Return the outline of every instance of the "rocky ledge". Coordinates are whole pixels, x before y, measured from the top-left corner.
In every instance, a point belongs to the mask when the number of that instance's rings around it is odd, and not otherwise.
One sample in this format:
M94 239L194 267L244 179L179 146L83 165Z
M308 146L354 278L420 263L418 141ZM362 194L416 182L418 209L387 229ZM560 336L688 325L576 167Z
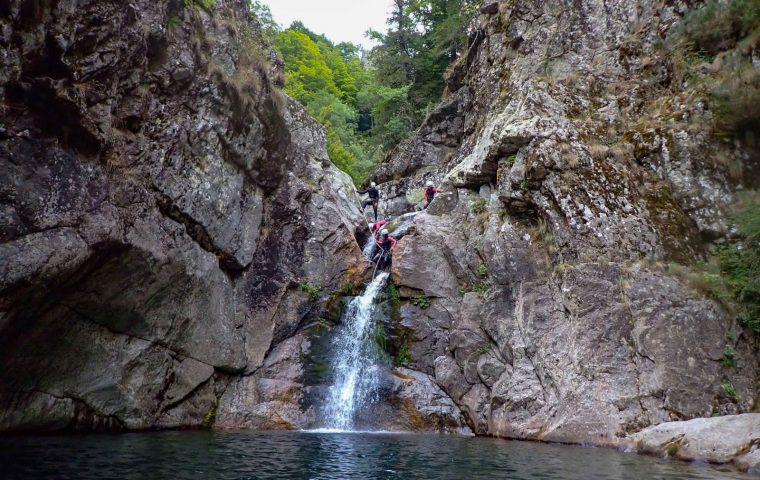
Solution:
M704 462L718 464L732 464L739 470L760 475L760 413L707 418L701 418L679 422L668 422L647 428L631 436L629 440L631 448L641 453L659 455L680 460Z

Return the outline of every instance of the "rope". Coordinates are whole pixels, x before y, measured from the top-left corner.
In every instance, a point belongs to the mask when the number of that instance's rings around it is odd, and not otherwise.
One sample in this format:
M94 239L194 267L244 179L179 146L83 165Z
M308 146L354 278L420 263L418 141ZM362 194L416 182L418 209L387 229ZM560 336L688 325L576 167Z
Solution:
M385 254L385 250L381 247L378 246L380 250L382 253L378 255L378 259L375 263L375 269L374 267L372 279L374 280L376 272L380 262Z

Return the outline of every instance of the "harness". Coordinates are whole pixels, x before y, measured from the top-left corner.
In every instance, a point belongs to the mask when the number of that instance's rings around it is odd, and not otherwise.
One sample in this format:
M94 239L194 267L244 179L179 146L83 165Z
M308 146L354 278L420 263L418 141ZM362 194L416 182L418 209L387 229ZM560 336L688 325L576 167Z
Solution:
M433 201L435 194L435 188L433 187L426 187L425 190L425 200L429 203Z

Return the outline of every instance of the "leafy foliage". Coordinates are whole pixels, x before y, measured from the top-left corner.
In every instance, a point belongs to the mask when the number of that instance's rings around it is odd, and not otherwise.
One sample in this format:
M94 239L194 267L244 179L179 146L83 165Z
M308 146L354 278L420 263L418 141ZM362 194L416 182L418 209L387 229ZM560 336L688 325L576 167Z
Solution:
M301 290L305 292L308 296L311 301L315 301L319 299L319 296L321 292L321 287L315 285L308 282L303 282L300 286Z
M326 128L328 155L335 165L349 174L357 185L364 183L377 163L392 149L411 135L440 97L444 87L443 73L451 62L458 58L466 46L467 26L476 13L477 0L394 0L392 12L388 20L389 30L386 35L371 31L367 34L379 44L369 52L363 52L359 46L344 42L336 45L324 36L310 31L300 21L283 30L273 21L270 9L261 0L249 0L250 9L257 18L264 37L268 39L284 61L286 78L285 92L303 104L311 114ZM181 0L187 2L213 0Z
M405 336L403 336L401 343L397 352L395 360L397 365L405 365L409 364L412 360L411 355L409 349L408 338Z
M714 54L734 47L738 41L760 27L760 0L710 0L703 8L692 11L685 16L682 24L676 33L678 38L688 43L698 52L709 54Z
M415 296L411 298L411 302L415 305L422 309L427 309L430 305L431 301L430 298L424 295L418 295L420 296Z
M488 278L488 269L485 263L480 263L479 267L478 268L478 275L483 279Z
M736 353L732 346L727 344L724 348L723 355L721 360L721 364L726 367L731 367L735 366L736 362L735 357Z
M721 386L723 390L729 398L730 397L733 401L737 401L739 400L739 396L737 391L733 384L729 382L725 382Z
M738 238L737 242L732 245L722 248L719 252L721 274L730 294L739 305L740 311L738 317L739 323L750 328L760 336L760 205L754 204L743 211L737 216Z
M702 82L709 86L710 106L714 113L715 133L720 136L739 139L756 152L760 150L760 91L760 73L754 64L752 54L760 34L760 0L710 0L701 8L688 13L681 24L668 38L665 44L672 62L675 76L692 84ZM702 71L705 63L713 62L709 74Z
M186 8L196 8L201 7L206 9L210 9L214 6L215 0L182 0L182 6Z
M487 203L485 199L481 198L477 198L477 199L471 202L469 207L471 212L476 215L484 214L487 210Z
M386 288L388 300L392 306L396 307L400 305L401 301L398 287L393 283L388 283Z

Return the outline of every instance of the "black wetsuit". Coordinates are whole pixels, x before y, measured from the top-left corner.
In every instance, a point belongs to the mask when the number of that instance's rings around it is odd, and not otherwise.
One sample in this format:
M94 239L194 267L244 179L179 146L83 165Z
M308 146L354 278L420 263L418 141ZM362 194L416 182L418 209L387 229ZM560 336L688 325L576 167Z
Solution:
M378 202L379 202L380 194L376 187L370 187L364 190L358 191L359 194L368 194L369 198L362 203L362 210L364 210L367 206L371 205L373 207L374 215L375 222L377 222Z
M424 190L424 207L422 208L426 209L433 200L435 196L436 193L438 193L437 189L431 186L427 186Z
M376 241L376 243L381 249L377 255L381 258L376 257L378 262L378 268L383 269L390 265L391 261L391 253L397 243L396 239L387 235L385 235Z

